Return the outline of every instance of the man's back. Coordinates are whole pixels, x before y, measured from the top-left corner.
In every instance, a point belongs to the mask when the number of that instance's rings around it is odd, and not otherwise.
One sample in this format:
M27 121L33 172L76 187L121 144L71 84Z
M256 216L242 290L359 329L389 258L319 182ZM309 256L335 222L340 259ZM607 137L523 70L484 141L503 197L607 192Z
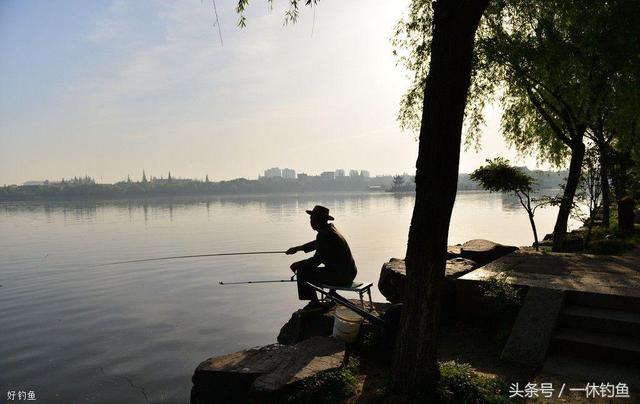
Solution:
M316 238L317 246L315 257L327 267L327 269L342 272L354 276L357 272L355 262L348 244L346 240L333 224L326 224L328 225L319 230Z

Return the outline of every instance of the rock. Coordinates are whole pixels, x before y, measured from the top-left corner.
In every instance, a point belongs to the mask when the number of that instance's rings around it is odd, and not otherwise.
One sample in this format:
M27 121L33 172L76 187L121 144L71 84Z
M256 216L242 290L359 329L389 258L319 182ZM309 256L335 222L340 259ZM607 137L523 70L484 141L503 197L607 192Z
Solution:
M278 343L286 345L293 345L308 338L315 336L327 336L332 335L334 319L334 310L315 310L311 311L297 310L289 320L281 329L277 339Z
M395 258L391 258L389 262L383 264L379 278L378 287L379 290L386 299L391 303L398 303L403 302L406 273L405 264L403 259Z
M337 339L328 337L313 337L290 347L289 351L272 371L257 378L252 387L252 395L270 396L302 380L313 377L320 373L340 368L343 363L345 355L345 343Z
M382 265L378 288L390 303L402 303L404 299L404 291L406 275L405 261L401 259L393 258L388 262ZM453 258L446 261L445 284L445 292L443 297L445 305L448 305L450 301L455 301L455 285L453 281L457 278L466 274L479 266L479 264L471 260L463 258Z
M461 257L477 262L481 266L482 266L514 251L518 250L518 247L502 245L491 241L480 239L476 239L465 242L462 246L461 251Z
M447 260L460 257L461 251L461 245L457 244L459 245L452 246L448 246L447 249L446 258Z
M286 391L300 381L327 371L338 369L344 361L345 347L344 343L336 339L328 337L313 337L293 346L289 345L274 344L259 348L251 349L209 359L201 363L196 369L193 376L192 403L235 403L246 402L251 399L260 402L276 402L279 395L286 396Z
M463 258L455 258L447 260L446 265L446 270L445 277L448 278L455 279L466 274L479 267L478 263L469 259Z
M306 311L300 310L294 312L289 320L281 329L277 338L278 343L286 345L294 345L306 339L316 336L330 336L333 332L335 306L330 309ZM371 307L367 299L365 299L365 309L374 315L385 312L389 308L389 303L373 302L373 307ZM360 308L361 304L359 299L347 299ZM365 319L363 322L363 326L369 322Z

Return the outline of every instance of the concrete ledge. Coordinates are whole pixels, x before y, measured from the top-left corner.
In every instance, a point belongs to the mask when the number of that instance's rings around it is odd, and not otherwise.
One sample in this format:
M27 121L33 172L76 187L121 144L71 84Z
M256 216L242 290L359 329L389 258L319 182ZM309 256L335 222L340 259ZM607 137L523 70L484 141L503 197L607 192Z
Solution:
M526 365L539 366L543 364L552 335L564 304L564 292L560 290L533 287L528 290L522 307L516 319L510 336L501 355L501 359Z

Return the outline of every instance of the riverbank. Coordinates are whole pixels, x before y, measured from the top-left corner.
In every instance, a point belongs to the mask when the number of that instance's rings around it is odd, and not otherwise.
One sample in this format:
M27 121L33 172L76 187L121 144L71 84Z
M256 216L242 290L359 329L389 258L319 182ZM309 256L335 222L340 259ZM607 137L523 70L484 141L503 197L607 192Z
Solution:
M589 399L584 390L588 383L609 382L619 396L606 396L606 391L589 396L595 402L607 402L611 398L619 398L621 402L630 402L640 388L640 381L632 366L640 357L640 255L640 246L628 256L618 257L538 252L528 247L518 249L480 240L473 240L462 245L450 247L438 347L441 375L437 389L426 392L424 398L436 402L508 402L518 397L527 397L534 402L574 402ZM389 344L388 335L398 317L397 306L377 303L374 310L386 321L382 329L365 321L358 340L339 349L342 363L339 367L334 359L321 360L327 368L311 366L316 371L290 371L288 364L278 368L289 377L268 376L284 382L264 396L263 387L255 387L252 380L243 379L242 395L260 402L287 402L292 397L305 397L305 402L386 403L405 403L405 398L397 396L389 389L391 378L390 360L393 344ZM332 344L332 339L314 341L332 334L332 313L306 313L298 311L281 331L278 341L304 351L315 344ZM234 368L211 364L222 360L214 358L202 363L194 376L192 403L210 403L206 396L199 395L208 383L236 378ZM378 289L392 302L402 303L404 264L402 260L393 260L382 266ZM248 369L261 364L236 362L235 368ZM297 333L291 334L293 318ZM207 382L202 377L202 371L210 377ZM264 373L257 372L258 381Z

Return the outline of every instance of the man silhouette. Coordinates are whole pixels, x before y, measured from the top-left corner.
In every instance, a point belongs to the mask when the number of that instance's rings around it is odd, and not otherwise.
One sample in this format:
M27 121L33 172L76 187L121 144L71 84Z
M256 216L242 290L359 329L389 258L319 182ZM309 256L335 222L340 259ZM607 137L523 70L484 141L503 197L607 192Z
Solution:
M335 219L329 213L329 209L323 206L317 205L311 210L305 210L310 216L310 225L317 233L316 239L303 245L289 248L285 253L290 255L300 251L308 252L316 250L313 257L293 263L290 268L297 276L298 295L300 300L310 300L308 307L312 308L320 306L315 290L306 285L307 282L338 286L351 285L357 273L356 265L347 242L334 225L327 222Z

